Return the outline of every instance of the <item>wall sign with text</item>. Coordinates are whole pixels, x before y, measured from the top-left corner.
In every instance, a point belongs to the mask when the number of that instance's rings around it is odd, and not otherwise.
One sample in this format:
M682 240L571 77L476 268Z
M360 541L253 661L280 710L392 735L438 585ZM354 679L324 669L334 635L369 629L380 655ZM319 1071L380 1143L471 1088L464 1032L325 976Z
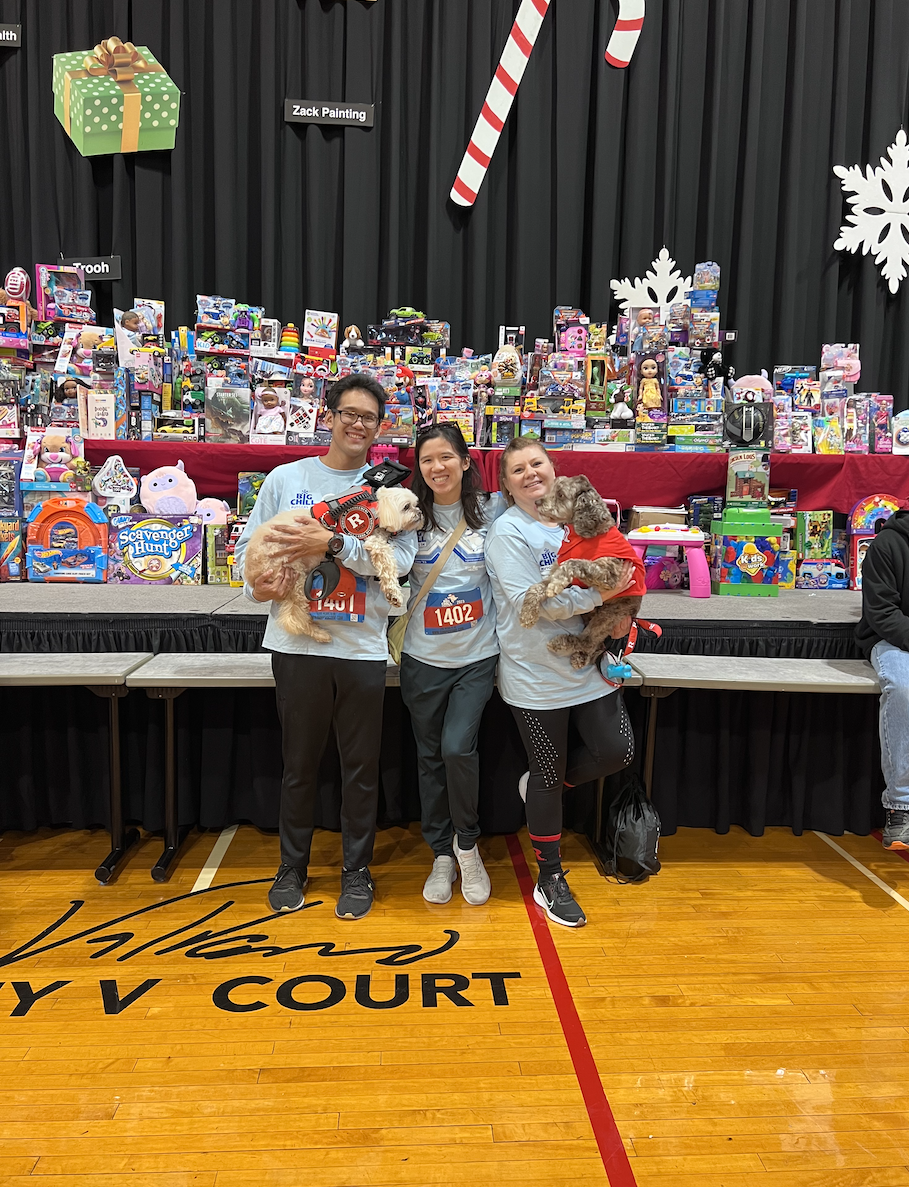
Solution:
M110 281L122 279L122 272L121 257L116 255L102 257L78 256L61 258L61 263L83 269L87 279L98 281Z
M284 108L284 117L286 122L337 125L346 125L370 128L374 126L375 105L352 103L337 100L285 99Z
M5 24L0 24L0 49L7 48L18 48L22 46L21 29L21 24Z

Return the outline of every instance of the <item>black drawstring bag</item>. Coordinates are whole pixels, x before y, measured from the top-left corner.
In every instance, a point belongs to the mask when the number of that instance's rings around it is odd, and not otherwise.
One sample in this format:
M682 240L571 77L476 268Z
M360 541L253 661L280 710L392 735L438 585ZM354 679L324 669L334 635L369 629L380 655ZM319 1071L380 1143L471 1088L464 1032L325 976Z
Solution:
M656 810L647 798L643 785L638 775L632 775L623 789L610 806L606 822L605 850L607 861L606 874L614 876L620 884L641 882L660 871L661 865L657 855L660 833L660 820Z

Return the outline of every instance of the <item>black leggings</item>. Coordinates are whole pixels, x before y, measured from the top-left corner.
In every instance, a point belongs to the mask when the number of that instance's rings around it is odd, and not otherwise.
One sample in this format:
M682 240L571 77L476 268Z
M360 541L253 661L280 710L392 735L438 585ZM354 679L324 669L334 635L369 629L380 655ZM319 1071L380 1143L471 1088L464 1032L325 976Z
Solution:
M562 790L565 783L574 786L612 774L628 766L634 756L634 739L621 691L582 704L553 710L534 710L511 706L527 753L530 773L526 799L526 814L530 835L552 837L562 832Z

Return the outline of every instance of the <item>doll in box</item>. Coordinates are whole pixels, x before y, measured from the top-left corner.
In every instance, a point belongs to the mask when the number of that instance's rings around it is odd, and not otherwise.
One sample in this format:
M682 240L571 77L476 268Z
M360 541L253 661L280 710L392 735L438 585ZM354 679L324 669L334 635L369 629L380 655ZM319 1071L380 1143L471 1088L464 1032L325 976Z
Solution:
M259 434L284 434L286 430L286 420L284 410L278 392L272 387L267 387L259 390L256 397L257 413L253 432Z
M662 378L660 365L661 355L646 355L638 360L636 366L635 410L637 421L660 421L665 419Z

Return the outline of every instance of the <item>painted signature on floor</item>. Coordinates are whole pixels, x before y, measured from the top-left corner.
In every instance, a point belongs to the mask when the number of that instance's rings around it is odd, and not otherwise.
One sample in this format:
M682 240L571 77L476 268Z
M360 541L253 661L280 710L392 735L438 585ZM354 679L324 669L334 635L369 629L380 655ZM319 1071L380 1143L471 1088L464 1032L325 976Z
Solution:
M144 907L61 938L58 934L76 917L85 905L85 900L71 900L70 906L50 925L21 945L0 957L0 969L79 942L99 947L90 954L93 960L118 952L115 961L124 962L143 953L162 956L180 952L190 959L220 960L259 954L264 958L311 950L319 957L343 957L378 954L375 963L380 966L405 966L445 953L458 944L460 933L451 929L442 929L447 938L438 948L426 949L420 944L404 944L358 948L338 948L334 941L317 941L285 946L270 940L270 932L253 930L276 921L298 916L303 911L322 905L322 899L307 903L298 913L268 913L219 930L204 927L236 905L236 900L228 899L191 921L135 945L136 931L121 927L132 921L189 900L200 900L205 895L215 895L235 888L270 883L273 879L256 879L225 884L198 892L185 894Z

